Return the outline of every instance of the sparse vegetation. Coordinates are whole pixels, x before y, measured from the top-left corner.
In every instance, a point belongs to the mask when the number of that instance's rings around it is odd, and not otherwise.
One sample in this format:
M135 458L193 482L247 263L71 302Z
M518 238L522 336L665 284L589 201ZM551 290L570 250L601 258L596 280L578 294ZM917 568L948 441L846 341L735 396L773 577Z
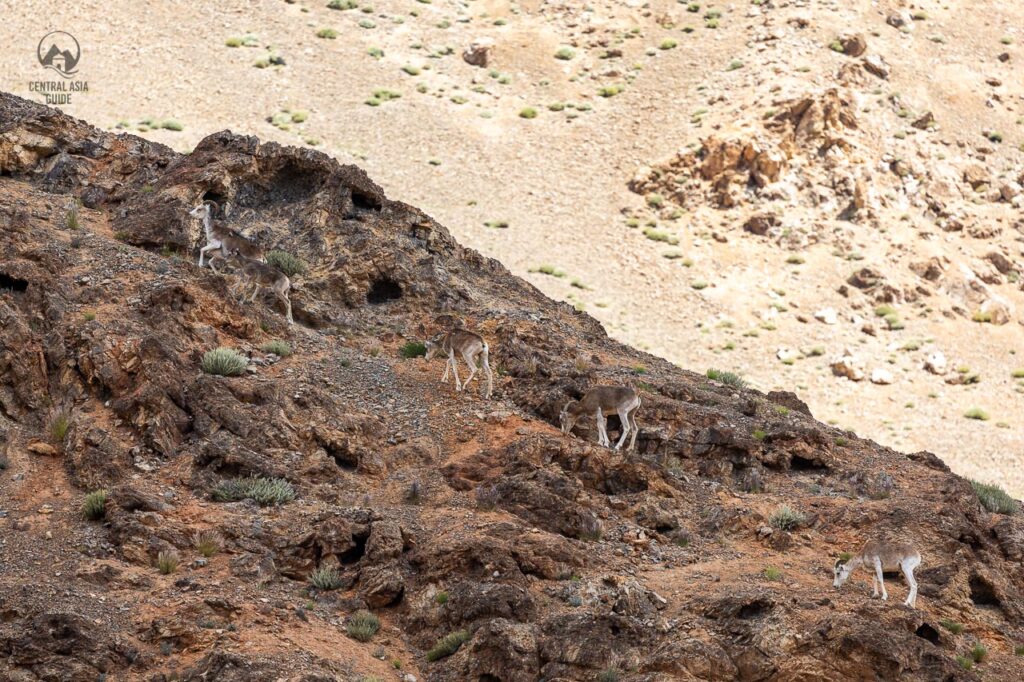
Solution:
M600 672L597 677L597 682L619 682L620 678L619 672L613 668L607 668Z
M955 659L958 665L963 669L968 671L972 669L974 664L973 660L971 658L964 656L957 656Z
M296 496L294 488L287 480L278 478L245 477L224 480L213 490L213 500L221 502L231 502L246 499L250 499L262 506L280 505L294 500Z
M768 580L775 581L781 580L782 576L781 570L775 567L769 566L764 569L763 573L764 577Z
M157 556L156 565L161 574L167 575L175 572L178 566L180 559L177 553L173 551L160 551Z
M980 643L976 643L972 648L970 652L971 657L975 663L979 664L983 662L987 656L987 649Z
M470 639L470 633L466 630L459 630L450 633L439 639L431 649L427 652L426 657L428 661L433 662L449 656L455 653L464 643Z
M790 531L800 526L805 521L805 517L801 512L794 510L787 505L782 505L769 518L769 524L774 528L785 531Z
M538 113L536 109L532 107L525 107L519 111L519 117L526 119L533 119L537 117Z
M337 38L338 34L337 31L331 28L320 28L316 33L316 37L323 39L328 39L332 40Z
M331 591L340 588L343 584L342 578L338 571L332 567L323 566L316 569L310 574L309 579L310 584L315 588L322 591Z
M206 530L194 534L192 540L192 545L203 557L210 558L219 552L223 545L223 538L215 531Z
M971 483L980 502L989 512L1011 515L1015 514L1018 508L1018 502L998 486L993 484L985 484L972 479Z
M963 631L963 625L954 621L947 619L940 620L940 625L949 631L954 634L961 634Z
M266 253L266 263L276 268L286 275L290 278L303 274L307 271L307 265L303 260L287 252L280 250L272 250Z
M53 444L59 447L62 447L71 425L71 420L68 414L64 411L60 410L51 415L50 421L48 427L49 436Z
M973 407L964 412L964 417L975 420L984 421L988 421L990 417L989 413L981 408Z
M741 389L746 387L746 381L737 374L733 372L719 370L714 368L707 370L706 376L710 379L735 388Z
M105 516L108 494L106 490L101 489L91 492L86 495L82 508L84 517L89 520L96 521L103 519Z
M238 352L229 348L222 347L204 353L201 363L201 370L208 374L223 376L237 376L243 374L248 364L248 360Z
M415 341L411 341L404 344L399 350L399 354L404 358L409 359L417 357L421 357L426 355L426 347L423 342Z
M434 600L436 604L444 606L447 603L449 596L446 591L440 591L435 594Z
M556 51L555 55L554 55L556 59L569 61L574 58L576 53L572 48L567 46L563 46Z
M288 343L282 340L274 340L263 344L260 349L265 353L271 353L283 358L292 355L292 348Z
M346 622L346 630L350 637L361 642L366 642L370 641L380 628L380 621L378 617L366 610L359 610L352 614Z

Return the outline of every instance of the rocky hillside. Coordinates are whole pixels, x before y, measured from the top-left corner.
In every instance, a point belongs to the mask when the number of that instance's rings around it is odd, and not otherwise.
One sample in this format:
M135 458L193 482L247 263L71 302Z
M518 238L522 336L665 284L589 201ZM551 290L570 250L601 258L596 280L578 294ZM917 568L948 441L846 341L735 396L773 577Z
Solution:
M796 394L752 391L728 373L711 380L612 341L590 315L547 298L497 263L458 245L443 226L412 206L391 201L364 172L319 153L223 132L207 137L188 156L130 135L113 135L15 96L0 95L0 490L0 666L10 680L560 680L1019 679L1024 643L1024 525L1020 503L982 494L927 451L904 455L815 420ZM201 228L186 212L203 198L232 203L231 226L299 260L292 297L296 326L263 302L238 305L228 291L235 278L195 266ZM560 405L598 383L631 384L642 394L636 452L618 453L597 446L592 422L565 436L554 427ZM917 609L901 606L906 587L891 575L889 602L871 601L865 573L837 592L831 589L833 560L872 537L911 540L923 554ZM443 364L416 357L416 342L459 323L488 338L496 380L493 400L438 384ZM238 377L203 372L204 354L221 347L241 352L247 364Z

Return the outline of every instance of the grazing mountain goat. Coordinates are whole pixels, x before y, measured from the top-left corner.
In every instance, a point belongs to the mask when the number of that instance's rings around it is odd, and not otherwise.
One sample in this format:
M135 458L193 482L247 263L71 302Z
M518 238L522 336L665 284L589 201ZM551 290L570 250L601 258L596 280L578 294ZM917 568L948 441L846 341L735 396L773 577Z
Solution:
M593 414L597 423L600 446L610 447L610 441L606 431L607 416L614 414L619 416L622 427L622 434L614 449L620 449L628 434L633 433L628 449L633 449L638 431L634 415L641 403L639 396L635 390L629 387L599 386L591 389L578 401L571 401L564 406L559 416L562 432L569 434L577 421L583 414Z
M862 565L873 573L873 590L872 597L877 597L880 585L882 599L887 600L888 596L883 580L883 570L901 569L910 588L905 604L912 607L916 606L917 583L913 575L914 569L921 564L921 555L909 543L892 543L868 540L857 554L847 560L840 558L836 560L834 568L834 587L840 588L856 568Z
M461 391L463 387L468 385L478 371L477 358L481 359L482 368L487 380L484 398L490 398L493 388L493 378L489 363L489 348L485 340L479 335L463 329L456 329L443 335L439 335L432 340L425 343L426 349L425 357L429 360L442 352L447 358L446 366L442 379L442 383L447 382L449 371L453 373L457 392ZM470 368L470 373L465 382L460 382L457 370L456 353L459 353Z

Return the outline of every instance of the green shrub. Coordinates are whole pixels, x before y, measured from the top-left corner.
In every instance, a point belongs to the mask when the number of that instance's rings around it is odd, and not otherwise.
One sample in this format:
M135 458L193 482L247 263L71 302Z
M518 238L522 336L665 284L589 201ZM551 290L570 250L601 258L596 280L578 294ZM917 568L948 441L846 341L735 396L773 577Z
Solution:
M737 69L743 68L744 64L741 60L737 59L733 59L729 64L726 69L728 71L739 70Z
M96 313L92 311L87 311L83 313L83 320L87 321L87 322L96 320Z
M519 111L519 118L529 119L533 119L537 117L538 113L536 109L532 107L526 107Z
M322 28L316 32L316 37L323 39L336 39L338 34L336 30L329 28Z
M292 348L288 343L282 340L274 340L263 344L260 349L265 353L271 353L283 358L292 355Z
M224 480L213 490L213 500L221 502L230 502L245 499L253 500L262 506L279 505L295 500L296 494L295 489L288 481L278 478L244 477Z
M960 634L963 632L963 628L962 624L947 619L940 620L940 625L949 631L954 634Z
M1015 379L1024 379L1024 368L1019 369L1011 371L1011 377Z
M291 254L281 250L271 250L266 255L266 263L276 268L289 277L293 277L300 274L304 274L307 270L307 265L303 260Z
M758 441L762 441L766 438L767 434L764 430L758 429L752 432L752 437Z
M446 591L440 591L435 595L434 600L438 605L443 605L447 603L449 596Z
M366 610L360 610L351 615L346 624L346 629L350 637L361 642L367 642L376 634L380 627L380 622L378 617Z
M314 587L322 591L328 591L335 590L341 587L343 583L341 576L335 568L327 567L319 567L310 574L309 581Z
M59 411L51 417L48 429L51 440L56 446L62 446L64 442L71 425L71 420L67 413L63 411Z
M455 653L464 643L470 639L470 633L466 630L459 630L450 633L439 639L431 649L427 652L426 657L428 661L433 662L449 656Z
M335 10L349 10L358 8L358 3L354 0L331 0L327 4L327 8Z
M599 89L598 92L599 96L606 98L614 97L624 91L624 86L620 85L612 85L610 86L605 86Z
M987 656L987 650L981 643L977 643L971 648L970 655L974 662L979 664L983 662Z
M404 344L399 350L400 356L407 359L425 356L426 352L426 347L423 342L411 341Z
M561 60L572 60L575 56L575 51L570 47L560 47L555 54L555 58Z
M659 45L659 49L663 50L667 50L674 49L679 44L675 39L667 38L662 41Z
M80 226L77 204L75 202L69 209L65 217L65 224L68 229L73 230L78 230Z
M204 353L201 363L201 370L208 374L223 376L238 376L244 372L248 364L247 359L235 350L229 348L221 347Z
M706 376L710 379L733 387L742 389L746 387L746 382L737 374L732 372L719 370L714 368L707 370Z
M763 574L765 578L769 580L776 581L781 580L782 574L781 570L775 567L768 566L764 569Z
M963 414L965 418L983 421L987 421L991 418L988 412L980 408L972 407Z
M620 678L619 672L613 668L607 668L599 673L596 678L597 682L619 682Z
M972 670L974 662L970 658L963 656L958 656L954 659L960 667L965 670Z
M769 524L774 528L785 531L789 531L794 529L801 525L805 520L805 516L798 511L794 510L787 505L782 505L769 518Z
M175 572L180 560L176 552L170 551L160 551L157 557L156 565L161 573L167 575Z
M419 75L421 73L421 69L413 65L404 65L401 70L408 75L415 76Z
M219 552L223 545L223 540L219 533L207 530L199 532L193 535L192 542L194 548L203 556L208 558L213 556Z
M985 484L972 480L971 483L982 506L991 512L1009 515L1015 514L1018 507L1018 502L998 486L994 485Z
M163 121L162 120L160 127L167 130L176 131L183 131L183 125L176 120L172 119L168 119Z
M96 521L105 517L105 508L108 495L106 490L100 489L87 494L83 504L83 514L86 519Z

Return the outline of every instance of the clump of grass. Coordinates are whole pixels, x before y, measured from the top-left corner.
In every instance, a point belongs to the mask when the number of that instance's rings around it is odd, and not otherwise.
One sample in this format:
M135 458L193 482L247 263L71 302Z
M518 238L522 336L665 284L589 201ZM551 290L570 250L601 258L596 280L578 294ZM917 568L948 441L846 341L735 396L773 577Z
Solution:
M706 376L710 379L735 388L746 388L746 381L734 372L720 370L712 368L707 371Z
M947 619L940 620L940 625L949 631L954 634L961 634L963 631L963 625L954 621Z
M1015 379L1024 379L1024 368L1019 369L1011 371L1011 377Z
M519 118L529 119L533 119L537 117L538 113L536 109L532 107L526 107L521 109L519 113Z
M538 272L538 273L560 278L564 277L566 273L563 271L549 264L542 264L533 271Z
M1014 653L1016 656L1020 656L1024 657L1024 645L1017 645L1014 649Z
M358 3L354 0L331 0L326 4L329 9L345 11L358 8Z
M987 656L987 649L979 642L972 647L970 654L974 662L979 664L983 662Z
M230 502L245 499L253 500L262 506L280 505L294 500L296 496L295 488L283 478L242 477L224 480L213 490L213 500L223 502Z
M283 358L292 355L292 350L291 345L282 340L274 340L263 344L260 349L265 353L271 353Z
M440 591L435 595L434 599L435 603L439 605L443 605L447 603L449 596L446 591Z
M48 427L48 431L52 442L58 446L62 446L64 442L71 425L71 420L68 414L63 411L57 411L51 418Z
M598 95L602 97L607 98L613 97L619 94L624 91L624 86L620 85L611 85L609 86L604 86L598 90Z
M971 483L983 507L991 512L1009 515L1013 515L1017 511L1018 505L1017 501L997 485L986 484L972 480Z
M70 230L77 230L80 228L80 224L77 203L72 203L69 208L65 218L65 225Z
M972 669L974 664L973 660L968 657L964 656L957 656L955 659L958 665L963 669L968 671Z
M386 89L378 89L373 92L372 97L365 101L366 104L372 106L378 106L382 103L401 98L401 93L400 93Z
M568 61L574 58L576 53L572 48L567 46L563 46L557 50L554 56L556 59Z
M183 124L178 121L174 119L166 119L159 124L162 129L174 131L179 132L183 130Z
M95 491L88 493L85 498L82 509L84 517L89 520L97 521L105 517L106 509L106 502L108 498L108 493L105 489L100 489Z
M201 370L208 374L223 376L238 376L244 372L248 364L247 359L235 350L228 348L222 347L204 353L201 363Z
M765 578L769 580L776 581L781 580L782 576L781 570L775 567L769 566L764 569L763 574Z
M659 49L664 50L668 50L673 49L678 46L678 42L674 39L668 38L662 41L659 45Z
M415 76L419 75L421 73L421 69L419 67L412 65L404 65L401 70L408 75Z
M341 587L343 583L341 576L336 569L329 567L319 567L310 574L309 581L312 586L322 591L328 591L335 590Z
M173 551L162 551L158 553L156 564L157 567L162 574L167 575L173 573L177 569L180 559L177 553Z
M757 429L752 432L752 436L755 440L760 441L764 441L767 435L766 431L759 429Z
M597 682L619 682L620 678L619 672L613 668L607 668L600 672L597 677Z
M787 505L782 505L769 518L769 524L774 528L785 531L793 530L805 522L805 517L801 512L794 510Z
M667 232L651 228L644 228L644 236L653 241L675 245L679 244L679 239Z
M336 30L329 28L320 28L316 33L316 37L323 39L336 39L338 34Z
M739 70L737 69L743 68L744 64L741 60L737 59L733 59L728 65L726 69L728 71Z
M964 417L971 419L983 421L988 421L990 417L989 413L981 408L973 407L964 412Z
M280 250L271 250L266 255L266 263L276 268L286 275L290 278L300 274L304 274L307 270L307 265L303 260L287 252Z
M411 341L403 345L399 350L401 357L408 359L425 356L426 352L426 347L423 342Z
M696 280L691 283L691 288L698 290L702 290L708 287L710 285L706 281L700 280Z
M433 662L449 656L455 653L464 643L470 639L470 633L466 630L459 630L450 633L439 639L431 649L427 652L426 657L428 661Z
M199 532L193 535L192 542L193 547L204 557L209 558L213 556L219 552L223 545L223 539L218 532L208 530Z
M367 642L376 634L380 627L380 621L378 617L366 610L359 610L352 614L346 623L346 630L350 637L361 642Z

